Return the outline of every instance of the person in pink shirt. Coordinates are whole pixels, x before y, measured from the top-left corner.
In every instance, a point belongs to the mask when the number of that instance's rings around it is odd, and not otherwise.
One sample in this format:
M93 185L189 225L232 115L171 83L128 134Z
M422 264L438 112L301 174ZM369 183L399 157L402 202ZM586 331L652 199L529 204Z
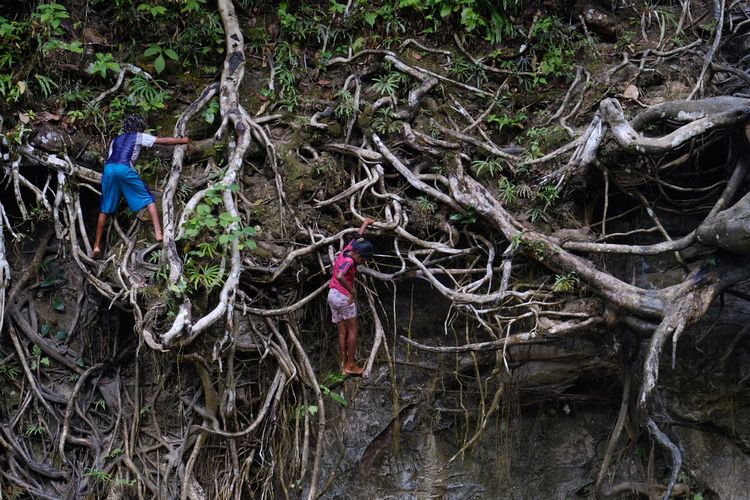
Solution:
M357 366L355 360L358 338L358 331L355 284L357 266L373 256L373 247L371 243L363 238L366 228L375 221L370 218L365 218L359 230L359 238L354 239L337 255L333 264L333 275L329 285L328 304L332 313L332 322L338 325L339 339L339 350L342 367L342 373L346 375L361 376L363 368Z

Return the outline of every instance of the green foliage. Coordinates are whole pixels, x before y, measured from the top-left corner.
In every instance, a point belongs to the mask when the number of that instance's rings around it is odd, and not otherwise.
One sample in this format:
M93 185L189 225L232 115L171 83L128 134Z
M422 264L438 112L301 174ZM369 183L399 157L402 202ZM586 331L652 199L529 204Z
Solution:
M96 53L95 56L96 60L89 65L87 72L94 74L99 74L102 78L106 77L108 72L119 73L121 70L119 63L115 60L111 53Z
M8 74L0 74L0 95L9 102L17 102L25 91L26 86L24 82L14 82L14 73Z
M469 210L463 213L457 212L450 216L449 220L456 223L464 225L470 225L476 223L478 219L476 214L473 210Z
M123 488L128 487L133 487L137 484L135 479L130 480L124 479L117 479L114 484L116 488L117 487Z
M198 254L193 252L189 252L185 262L184 272L186 291L197 291L202 288L207 292L223 283L224 271L220 264L207 264L199 263L195 258Z
M524 112L518 112L512 115L507 114L499 115L492 113L487 116L486 121L497 126L498 131L502 131L505 128L523 128L524 123L527 121L528 117Z
M224 50L224 31L220 17L216 12L209 11L202 7L197 7L196 9L188 11L189 15L184 28L178 37L179 46L183 54L188 54L191 61L196 64L203 62L212 62L217 54L222 54ZM188 1L183 9L185 10L192 1ZM201 4L206 3L201 0Z
M394 7L391 3L385 2L378 9L366 11L363 16L363 19L370 28L374 28L377 26L380 30L387 35L399 35L406 32L407 28L402 15L398 12L398 8Z
M41 50L44 55L57 50L68 51L78 54L83 54L84 50L83 45L79 40L75 40L68 42L55 38L46 41L41 47Z
M453 58L447 72L454 78L463 81L468 81L476 78L483 81L486 77L483 70L478 66L474 64L462 56L458 56Z
M34 344L31 354L32 356L30 366L32 370L37 370L40 366L49 367L50 365L50 360L47 356L42 356L42 350L38 345Z
M87 468L84 474L84 476L92 478L96 482L102 485L108 483L111 479L111 475L105 471L97 468Z
M511 204L515 202L518 197L518 186L509 181L507 177L502 177L498 184L499 192L501 197L506 204Z
M383 95L395 96L402 80L402 74L394 71L376 78L373 84L373 88L378 94Z
M341 118L349 119L357 110L355 105L355 101L351 93L347 90L341 90L337 95L337 102L334 111L336 117Z
M555 282L553 286L553 291L559 293L570 293L574 292L580 288L580 280L577 275L573 272L567 274L555 276Z
M456 22L461 26L462 30L471 34L478 34L491 43L498 44L506 38L513 36L515 30L512 16L524 3L520 0L504 0L500 1L486 0L400 0L398 6L403 9L413 9L424 14L426 19L433 22L433 26L427 32L437 32L441 21Z
M300 405L297 410L296 415L295 413L295 418L300 419L304 417L306 413L308 413L313 416L317 414L319 409L317 405Z
M39 269L42 279L38 286L43 290L50 290L60 286L67 282L67 278L65 270L57 261L51 258L47 258L41 263Z
M207 0L185 0L184 5L180 11L184 13L199 12L205 5Z
M401 122L397 114L389 107L384 107L377 110L374 117L371 122L371 127L377 132L384 135L395 133L401 130Z
M290 112L300 104L301 96L297 88L297 74L299 62L295 47L286 42L278 42L274 56L276 76L280 89L279 94L280 101Z
M20 41L21 37L20 34L23 30L22 26L17 22L11 21L4 17L0 15L0 38L2 38L6 44L8 43Z
M503 172L503 165L501 161L495 158L487 158L485 159L480 159L472 161L471 166L477 176L481 176L483 172L487 172L490 177L495 177L497 173Z
M549 184L541 187L536 194L536 204L527 211L527 215L532 223L541 220L548 221L547 212L554 202L558 200L559 196L559 192L555 186Z
M154 5L147 3L142 3L138 5L137 10L146 14L150 15L151 18L155 18L166 15L167 11L166 7L159 5Z
M292 13L289 9L287 2L281 2L277 10L282 33L293 40L298 41L303 41L316 34L320 26L320 13L308 7L306 12L302 12L298 14Z
M129 85L130 92L127 97L130 104L135 106L145 113L154 110L160 110L165 108L169 93L162 89L160 85L167 83L159 80L153 80L141 75L137 75L130 80Z
M425 213L434 213L437 208L437 204L432 201L426 196L420 196L416 198L417 206L420 212Z
M37 425L29 424L26 429L25 434L28 436L39 436L44 433L45 430L43 426L39 424Z
M338 392L331 389L331 387L341 384L345 379L344 374L337 372L332 372L327 374L324 380L319 385L320 388L323 394L328 396L337 403L342 406L347 406L347 402L342 392Z
M161 43L152 43L143 53L143 57L152 58L155 71L160 74L164 71L166 64L165 56L174 61L179 61L179 55L172 49L168 47L163 47Z
M52 302L52 306L55 311L61 313L65 312L65 305L64 301L60 298L59 297L55 297Z
M12 380L15 380L20 373L20 368L16 365L12 363L8 362L3 362L5 363L0 364L0 375Z
M519 249L526 252L533 253L536 258L540 261L544 260L547 254L547 247L542 241L532 241L524 237L524 233L518 233L510 242L512 249Z
M223 283L225 278L224 264L218 264L211 261L220 255L223 259L232 244L237 243L240 250L257 248L253 237L257 231L256 227L243 225L240 217L226 212L219 212L222 206L222 192L226 189L236 192L240 187L234 183L228 186L218 185L207 190L202 201L197 205L195 210L183 225L180 240L185 242L186 255L183 281L177 285L172 285L172 291L179 294L194 292L201 290L209 291Z
M548 184L541 187L538 193L539 198L543 203L545 209L550 207L553 203L559 199L559 193L557 189L554 185Z
M52 35L58 35L62 34L61 24L63 20L71 18L65 6L54 2L50 3L40 3L32 14L31 17L37 24L45 34Z
M202 110L201 115L206 123L213 124L216 118L220 111L220 105L218 99L214 98L206 105L206 107Z
M524 135L524 143L528 150L528 153L531 158L538 158L544 155L546 150L550 150L567 140L567 135L562 127L556 126L548 126L544 127L531 127L527 129Z

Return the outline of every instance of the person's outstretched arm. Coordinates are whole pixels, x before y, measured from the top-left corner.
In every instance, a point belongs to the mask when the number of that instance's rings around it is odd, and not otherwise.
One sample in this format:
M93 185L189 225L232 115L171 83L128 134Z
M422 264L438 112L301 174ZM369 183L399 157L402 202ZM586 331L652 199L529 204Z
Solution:
M364 236L364 234L368 226L374 222L375 222L373 218L366 217L363 221L358 231L359 236Z
M191 140L186 137L157 137L154 144L168 145L172 145L187 144Z

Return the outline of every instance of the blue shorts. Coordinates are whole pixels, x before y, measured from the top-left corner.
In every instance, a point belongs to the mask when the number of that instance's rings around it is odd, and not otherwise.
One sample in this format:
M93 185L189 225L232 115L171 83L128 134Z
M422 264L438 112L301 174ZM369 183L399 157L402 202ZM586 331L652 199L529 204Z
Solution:
M100 212L107 214L115 214L122 195L124 195L131 211L136 212L144 208L151 203L155 202L155 199L146 185L135 170L130 166L122 164L106 164L102 178L102 198Z

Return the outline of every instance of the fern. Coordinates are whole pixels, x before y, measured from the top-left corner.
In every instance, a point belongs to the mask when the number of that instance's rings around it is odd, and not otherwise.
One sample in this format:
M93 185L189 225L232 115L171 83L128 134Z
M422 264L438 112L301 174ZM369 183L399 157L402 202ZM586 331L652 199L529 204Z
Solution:
M401 75L397 72L391 72L376 79L373 84L373 88L378 94L383 95L395 96L400 82L401 82Z
M53 87L59 87L53 80L46 76L38 74L34 74L35 78L45 98L49 97L51 95Z

